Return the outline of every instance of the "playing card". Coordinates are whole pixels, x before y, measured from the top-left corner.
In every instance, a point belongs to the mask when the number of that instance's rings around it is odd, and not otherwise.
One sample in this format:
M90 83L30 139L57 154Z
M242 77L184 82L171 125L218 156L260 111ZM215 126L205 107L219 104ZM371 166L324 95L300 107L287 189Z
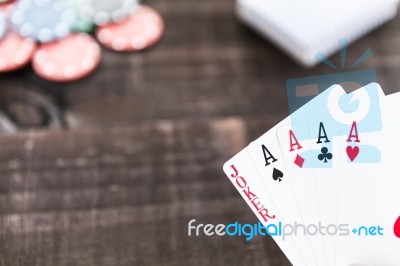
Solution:
M292 226L296 224L301 223L302 219L297 202L294 195L294 191L291 183L289 174L287 174L279 144L276 138L276 126L260 138L249 145L249 151L255 163L255 168L259 170L260 174L259 178L266 186L265 193L268 193L272 197L279 216L285 227L286 226ZM311 247L311 243L308 237L301 233L297 234L293 234L293 229L290 229L291 235L286 237L286 239L292 239L305 259L308 265L319 265Z
M223 169L228 178L238 191L257 217L260 222L265 226L271 225L271 224L279 226L282 221L279 211L274 204L274 200L265 188L262 180L258 177L258 173L248 152L248 148L247 147L227 162L224 165ZM308 265L300 253L292 238L284 239L278 235L271 235L271 236L293 265ZM275 178L280 178L280 174L275 171Z
M382 120L382 129L372 132L364 132L363 118L356 119L350 124L346 125L342 128L346 134L341 138L341 151L345 156L340 161L338 223L348 225L349 235L337 236L337 265L347 265L355 263L362 263L370 265L383 266L400 265L400 236L398 219L400 215L400 209L398 205L400 201L398 190L400 183L397 173L398 155L400 145L398 140L400 132L400 125L394 122L400 114L400 99L397 94L385 97L385 103L381 111L381 115L376 114L375 120Z
M300 124L307 125L304 121L298 123L292 123L279 127L276 132L288 175L290 176L290 182L293 188L295 198L300 210L302 222L305 226L307 228L314 226L318 227L320 219L317 190L316 183L312 167L312 152L311 143L309 139L308 129L302 132L293 130ZM326 265L325 249L322 236L318 231L315 232L310 230L310 232L304 232L309 235L309 239L318 265Z
M340 162L340 169L338 215L338 223L349 224L349 236L341 236L337 238L337 263L357 262L370 263L370 265L399 265L399 259L396 254L399 248L398 242L395 236L395 222L398 216L398 208L393 202L400 202L396 198L398 183L397 178L393 178L395 171L393 167L396 163L394 159L400 148L396 140L399 136L399 125L393 122L399 115L400 94L396 93L385 97L383 101L382 116L376 115L375 120L382 118L382 130L364 133L360 121L356 120L350 125L344 126L344 130L348 135L343 136L341 141L343 157ZM352 244L353 248L351 253L347 250ZM387 176L388 180L381 179Z
M315 116L309 121L309 127L311 146L311 166L314 172L319 207L320 221L325 226L324 239L327 261L327 265L335 265L335 241L336 237L334 224L336 224L339 182L339 169L340 145L338 138L341 134L342 123L338 117L342 116L350 117L360 112L359 108L366 108L366 102L373 106L371 113L366 115L364 120L370 126L369 130L378 129L381 125L374 120L373 112L379 113L378 102L375 100L384 97L384 93L378 83L371 83L366 86L359 89L351 93L337 97L333 91L328 97L328 107L329 115ZM351 105L356 99L358 101L357 108ZM343 103L338 107L331 107L339 103Z
M333 124L328 122L332 116L317 116L312 118L309 122L311 149L310 162L315 180L320 219L321 224L326 228L325 235L323 236L325 251L326 249L327 266L335 265L335 244L334 237L329 229L330 229L330 224L335 222L336 218L338 179L338 168L339 144L337 138L334 133L335 129Z
M398 92L386 96L384 102L385 100L385 107L387 107L389 108L398 106L400 103L400 92Z

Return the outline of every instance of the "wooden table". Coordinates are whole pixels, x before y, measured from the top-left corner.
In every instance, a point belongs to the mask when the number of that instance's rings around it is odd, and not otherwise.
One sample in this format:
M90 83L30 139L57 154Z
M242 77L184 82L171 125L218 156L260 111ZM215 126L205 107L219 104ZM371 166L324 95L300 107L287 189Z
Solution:
M283 265L290 264L270 237L258 237L247 243L243 238L223 237L188 237L187 224L193 218L199 223L256 223L254 215L221 171L224 162L287 115L285 81L289 78L336 72L322 64L312 69L302 69L270 44L239 23L234 17L232 0L172 0L168 1L150 0L145 3L161 11L166 23L166 32L162 41L155 47L143 53L121 55L104 49L101 66L93 75L81 81L67 84L58 84L45 81L36 76L30 68L0 77L0 109L8 114L15 103L12 99L36 93L47 99L60 115L65 129L44 127L33 130L22 130L15 134L0 135L0 265ZM375 55L356 69L374 68L385 93L399 92L398 74L400 70L400 18L395 20L350 46L348 52L348 62L353 62L369 47ZM28 124L35 118L28 109L19 112ZM331 59L338 64L340 58L336 54Z

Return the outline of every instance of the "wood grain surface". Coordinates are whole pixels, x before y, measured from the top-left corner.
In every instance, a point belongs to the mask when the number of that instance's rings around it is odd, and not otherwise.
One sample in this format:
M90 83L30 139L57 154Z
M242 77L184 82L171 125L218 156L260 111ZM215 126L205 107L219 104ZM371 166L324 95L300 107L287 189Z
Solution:
M168 0L150 0L144 2L160 11L165 20L166 30L163 40L154 47L144 52L132 54L122 54L103 49L102 65L94 74L78 82L63 84L48 82L37 77L29 67L17 72L0 76L0 110L7 114L12 113L19 114L23 125L16 134L1 134L0 139L0 265L24 266L39 265L264 265L291 265L271 239L258 237L247 243L243 238L221 237L188 237L187 224L193 217L200 223L256 223L256 218L221 170L223 163L233 155L285 117L288 112L285 83L288 78L334 73L330 68L320 65L312 69L302 69L273 46L234 19L233 0ZM399 91L398 73L400 69L400 19L397 18L349 47L347 61L352 62L370 47L375 55L356 69L372 68L376 70L379 82L387 93ZM27 107L15 106L16 90L19 97L31 98L32 91L47 99L55 121L51 126ZM334 55L331 60L338 63L340 56Z

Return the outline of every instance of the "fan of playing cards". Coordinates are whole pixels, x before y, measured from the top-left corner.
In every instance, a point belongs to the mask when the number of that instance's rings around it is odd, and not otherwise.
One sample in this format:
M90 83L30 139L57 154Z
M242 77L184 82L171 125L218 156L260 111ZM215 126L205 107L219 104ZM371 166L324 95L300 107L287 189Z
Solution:
M349 265L400 266L400 173L396 170L399 163L400 137L400 93L385 96L379 84L371 83L350 93L346 93L340 85L333 85L294 112L231 159L224 166L224 170L229 179L237 189L264 227L265 231L273 238L293 265L314 265L345 266Z

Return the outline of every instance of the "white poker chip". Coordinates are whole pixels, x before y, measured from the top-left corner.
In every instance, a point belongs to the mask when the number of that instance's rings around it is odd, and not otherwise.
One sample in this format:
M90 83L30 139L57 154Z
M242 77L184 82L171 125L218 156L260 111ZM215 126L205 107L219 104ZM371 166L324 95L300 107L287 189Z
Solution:
M7 28L7 23L5 14L2 12L0 12L0 39L5 35Z
M76 17L76 13L72 8L68 6L66 2L61 0L20 0L16 5L11 17L11 21L15 29L21 36L34 39L40 42L45 43L64 37L69 34Z
M114 22L115 23L120 22L124 20L135 10L138 5L138 0L78 0L79 12L79 16L83 19L92 21L99 26Z

